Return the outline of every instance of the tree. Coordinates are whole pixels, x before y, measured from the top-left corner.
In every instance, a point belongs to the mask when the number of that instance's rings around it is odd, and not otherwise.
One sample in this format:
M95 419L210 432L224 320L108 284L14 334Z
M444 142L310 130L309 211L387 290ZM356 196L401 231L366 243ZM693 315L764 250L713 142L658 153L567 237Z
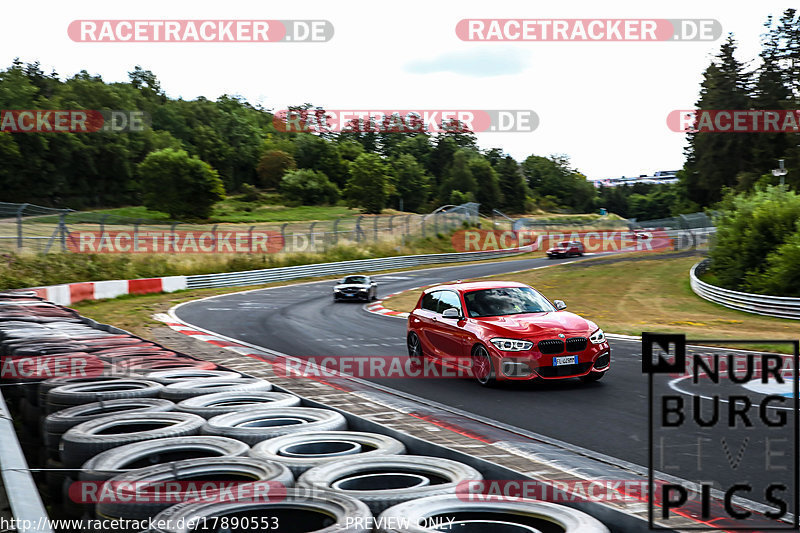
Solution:
M477 183L472 173L469 163L472 153L462 149L455 152L452 162L440 186L439 193L439 198L442 203L449 203L450 197L452 191L459 191L465 195L470 195L474 198L478 188Z
M513 213L524 213L527 194L524 178L519 165L509 154L498 162L497 168L499 187L504 199L503 204L504 208Z
M296 169L296 164L294 158L289 154L283 151L277 150L269 150L261 156L257 170L259 176L261 187L274 188L281 184L281 180L287 172Z
M735 187L738 173L752 169L752 144L756 133L697 132L687 134L688 144L686 151L685 175L686 189L690 199L702 205L708 205L721 199L723 187ZM744 65L735 58L737 44L730 34L719 52L704 73L699 99L696 104L698 110L739 110L750 109L752 102L748 91L750 78L744 71Z
M188 218L209 218L213 204L224 197L224 186L217 172L208 164L196 157L190 156L186 151L168 148L150 153L138 166L138 170L144 195L144 205L150 209L165 212L175 219Z
M324 173L340 188L346 184L348 175L348 166L342 157L336 144L331 143L320 137L306 133L298 135L295 142L296 150L294 156L298 168L305 168L319 171Z
M427 202L430 192L432 179L426 172L423 166L409 154L402 154L392 161L391 167L393 171L391 177L397 191L397 195L402 201L403 209L409 211L417 211Z
M344 193L349 206L361 207L364 212L370 214L379 214L385 206L387 197L387 170L381 158L377 154L364 153L359 156L351 163L350 172L351 176Z
M727 197L720 205L723 214L716 221L715 241L710 253L714 273L720 284L726 288L760 292L768 287L774 287L772 280L781 279L776 268L781 264L786 264L789 257L793 258L798 255L790 250L797 244L798 224L800 220L800 196L781 187L769 186L755 191ZM792 272L797 273L797 266L794 264ZM790 295L782 291L778 295ZM781 248L788 243L789 248Z
M488 213L493 209L501 207L503 200L503 196L499 186L499 182L497 174L488 160L482 157L477 157L469 161L469 168L477 184L477 188L475 196L476 201L480 203L481 210Z
M280 183L280 192L289 202L301 205L335 204L340 195L339 189L324 173L308 169L301 169L288 172L282 179Z

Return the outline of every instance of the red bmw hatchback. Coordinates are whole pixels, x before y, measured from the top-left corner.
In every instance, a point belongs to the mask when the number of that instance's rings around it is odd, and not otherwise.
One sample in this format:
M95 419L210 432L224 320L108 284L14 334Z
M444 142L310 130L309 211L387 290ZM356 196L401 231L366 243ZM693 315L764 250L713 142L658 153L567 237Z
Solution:
M472 375L484 386L499 380L546 380L576 378L589 382L600 380L610 367L610 348L602 330L595 323L563 310L567 306L560 300L550 301L532 287L516 282L472 282L441 285L425 290L408 319L407 346L410 357L429 357L440 360L445 364L471 368Z

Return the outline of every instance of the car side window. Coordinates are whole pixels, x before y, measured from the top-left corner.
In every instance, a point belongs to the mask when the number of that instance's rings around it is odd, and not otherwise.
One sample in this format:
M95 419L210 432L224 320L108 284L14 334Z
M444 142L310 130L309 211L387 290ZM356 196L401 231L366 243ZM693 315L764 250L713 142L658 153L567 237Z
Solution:
M440 315L447 309L454 308L461 311L461 306L460 301L458 296L455 292L447 291L442 291L440 294L438 307L437 311Z
M437 311L438 302L439 298L439 292L431 292L424 295L421 305L421 308L427 310L435 312Z

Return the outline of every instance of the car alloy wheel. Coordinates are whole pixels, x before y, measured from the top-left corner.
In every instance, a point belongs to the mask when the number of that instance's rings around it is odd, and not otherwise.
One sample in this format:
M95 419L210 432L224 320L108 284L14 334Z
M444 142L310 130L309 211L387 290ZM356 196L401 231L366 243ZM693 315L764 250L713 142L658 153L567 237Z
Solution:
M409 357L416 358L422 358L423 356L420 339L415 332L410 332L407 338L407 345L408 353Z
M486 386L492 385L495 381L495 376L491 358L485 347L479 345L473 350L472 363L472 370L473 376L481 385Z

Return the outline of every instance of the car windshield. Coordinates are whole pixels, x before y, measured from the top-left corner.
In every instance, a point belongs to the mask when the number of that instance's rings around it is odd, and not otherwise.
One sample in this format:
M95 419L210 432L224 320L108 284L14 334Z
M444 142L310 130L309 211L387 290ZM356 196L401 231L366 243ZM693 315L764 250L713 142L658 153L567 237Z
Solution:
M346 284L366 284L368 279L364 276L349 276L345 278L344 277L343 283Z
M557 243L557 246L560 247L567 247L571 246L572 243L569 241L564 241Z
M466 293L464 297L469 315L473 317L480 317L499 316L528 313L535 313L555 311L555 309L546 298L530 287L506 287L473 291Z

